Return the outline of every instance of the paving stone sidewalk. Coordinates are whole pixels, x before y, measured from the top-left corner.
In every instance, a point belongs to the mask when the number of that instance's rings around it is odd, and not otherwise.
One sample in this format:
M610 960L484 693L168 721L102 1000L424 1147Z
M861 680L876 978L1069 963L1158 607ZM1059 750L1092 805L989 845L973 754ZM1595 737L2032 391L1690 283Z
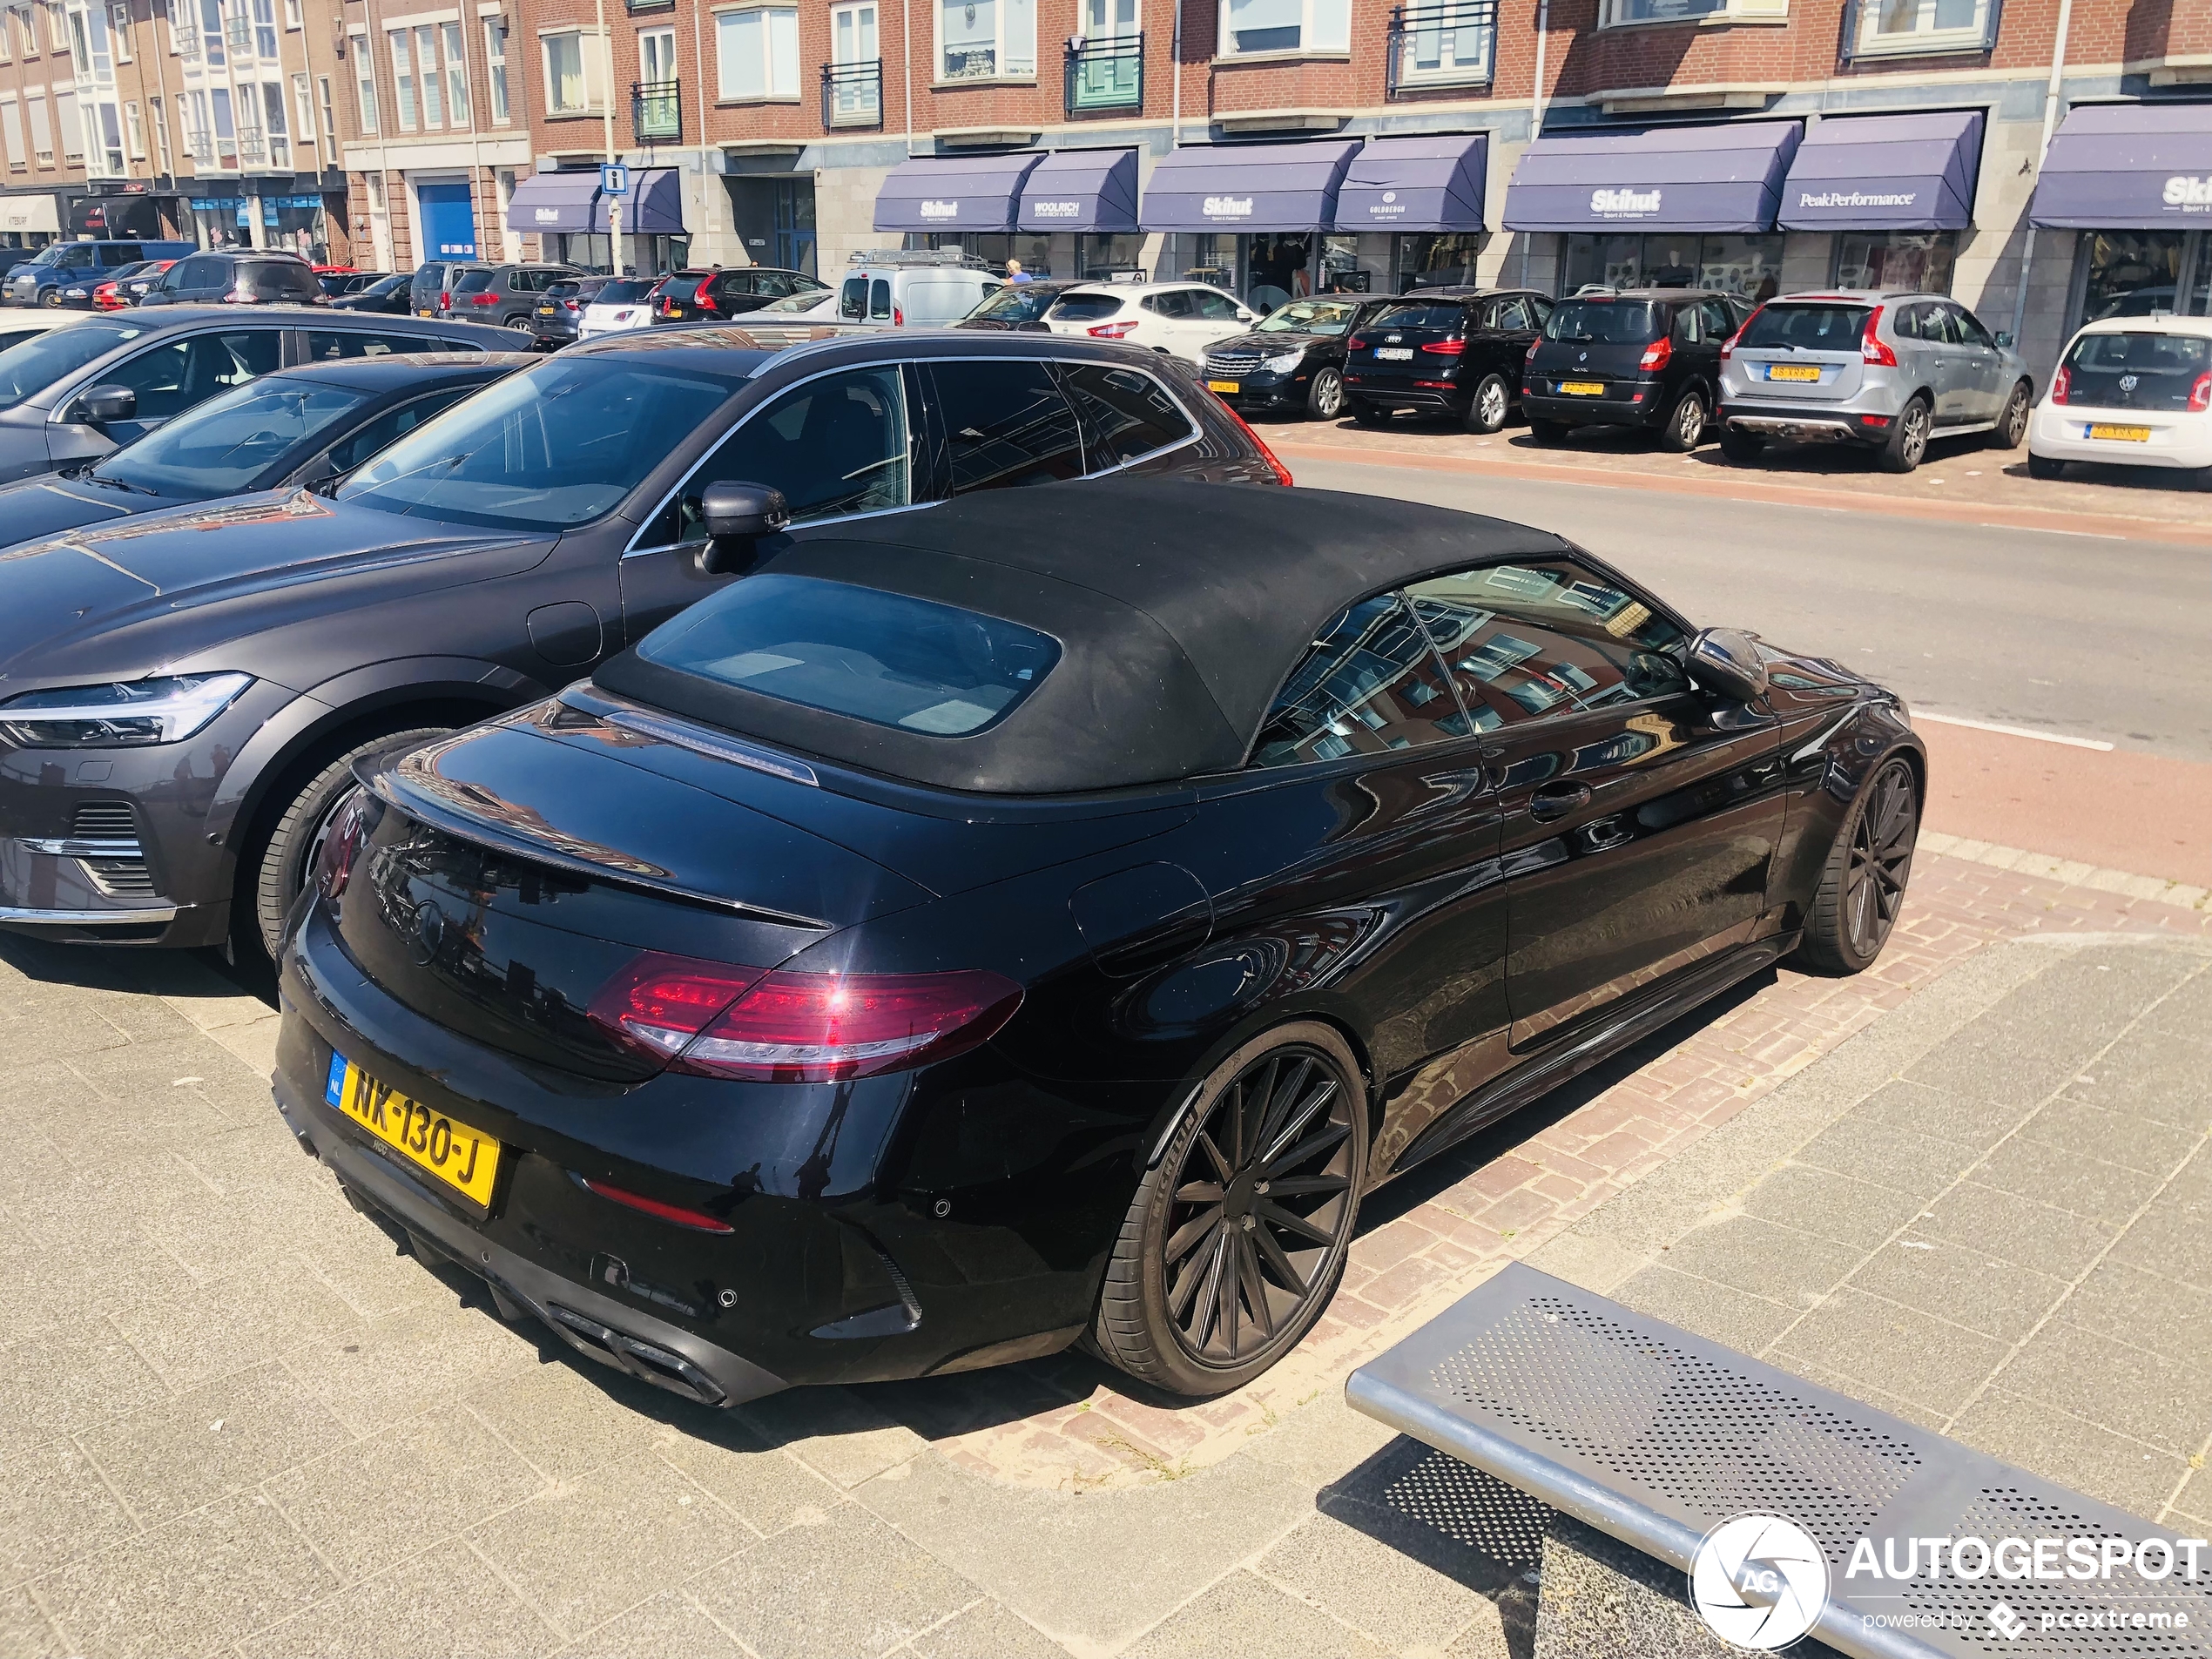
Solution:
M0 1187L10 1251L0 1298L0 1654L752 1654L761 1656L1527 1653L1530 1514L1343 1406L1342 1375L1495 1268L1586 1223L1581 1248L1701 1143L1723 1149L1903 1022L1947 1040L1946 988L1983 963L2029 956L2048 974L2079 953L2000 941L2045 934L2202 940L2212 916L2148 898L1931 854L1917 872L1909 917L1875 974L1841 981L1781 972L1379 1197L1335 1309L1300 1353L1252 1390L1197 1407L1135 1395L1077 1358L911 1385L792 1392L732 1413L706 1413L576 1362L496 1318L464 1275L448 1281L397 1255L293 1146L266 1102L267 1011L192 961L0 944L0 1089L14 1132ZM1691 1278L1797 1315L1802 1285L1748 1277L1717 1258ZM1925 1403L1962 1420L1978 1400L2053 1402L2000 1365L1978 1395ZM1830 1341L1813 1354L1860 1393L1903 1388ZM2173 1462L2188 1455L2172 1422L2101 1424ZM2177 1012L2138 1028L2186 1046ZM1835 1293L1846 1306L1887 1294L1870 1279ZM2117 991L2084 1005L2097 1020L2127 1012ZM2082 1375L2106 1363L2101 1339L2080 1352ZM2110 983L2150 993L2114 959ZM1612 1256L1624 1283L1650 1265Z

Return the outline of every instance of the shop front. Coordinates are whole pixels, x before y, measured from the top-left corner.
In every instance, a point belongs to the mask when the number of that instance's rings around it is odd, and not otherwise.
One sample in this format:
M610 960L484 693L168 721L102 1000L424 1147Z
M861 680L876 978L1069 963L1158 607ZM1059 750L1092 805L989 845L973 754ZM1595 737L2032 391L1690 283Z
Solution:
M1044 157L1028 174L1018 196L1016 233L1027 241L1046 240L1041 264L1018 253L1029 274L1106 278L1117 274L1141 273L1142 233L1139 229L1137 154L1133 149L1056 152Z
M2078 230L2066 329L2110 316L2212 315L2212 105L2081 105L2070 111L2052 141L2031 204L2030 220L2037 228Z
M1764 300L1780 290L1785 237L1777 227L1784 184L1804 134L1797 122L1745 122L1619 132L1581 133L1539 138L1523 153L1507 192L1503 224L1523 233L1556 233L1562 238L1561 293L1571 293L1586 286L1707 287Z
M1949 293L1960 233L1971 226L1985 122L1982 110L1823 119L1797 149L1785 182L1778 221L1786 231L1830 234L1829 280L1838 288Z
M1357 236L1336 233L1339 193L1361 140L1340 138L1291 143L1185 146L1159 161L1144 195L1143 229L1168 235L1157 275L1209 282L1243 297L1256 308L1271 309L1294 298L1334 288L1352 290L1360 270Z
M599 189L599 172L595 169L529 174L517 181L508 205L504 227L513 234L539 236L543 260L606 274L615 269L615 251L610 240L610 208ZM629 191L622 199L622 266L638 273L657 275L682 267L689 257L689 238L684 217L680 174L675 169L639 169L631 172Z
M68 206L68 225L71 236L98 239L166 239L175 236L189 219L182 198L172 195L156 195L141 188L132 192L84 195L71 199Z
M872 222L875 232L898 235L907 249L957 249L999 271L1015 258L1032 276L1075 273L1054 269L1054 234L1024 228L1020 221L1022 192L1033 172L1049 158L1044 152L1032 151L911 158L894 169L879 189Z
M1350 162L1339 192L1334 223L1339 241L1347 233L1357 238L1355 280L1335 275L1328 285L1339 291L1372 292L1384 286L1376 275L1382 273L1391 292L1475 283L1477 258L1485 241L1484 200L1488 152L1487 132L1370 140Z
M51 192L0 195L0 246L17 250L37 249L56 239L61 233L61 221L57 198Z

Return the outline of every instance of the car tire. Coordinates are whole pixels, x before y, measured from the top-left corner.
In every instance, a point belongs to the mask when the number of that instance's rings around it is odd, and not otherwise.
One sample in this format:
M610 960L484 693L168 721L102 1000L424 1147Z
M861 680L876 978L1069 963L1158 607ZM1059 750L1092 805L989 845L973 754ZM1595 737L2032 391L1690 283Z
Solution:
M1672 454L1689 454L1695 450L1703 436L1708 420L1708 408L1703 395L1694 388L1686 389L1667 415L1658 434L1659 448Z
M1568 435L1569 427L1567 422L1531 417L1528 422L1528 429L1534 441L1540 445L1554 446L1563 443Z
M1343 413L1345 399L1341 373L1334 368L1324 367L1315 372L1309 385L1305 405L1307 415L1314 420L1334 421Z
M233 927L234 940L257 939L272 961L276 958L287 915L301 888L311 876L324 834L340 806L357 789L351 769L359 759L449 734L449 727L410 727L355 740L341 752L332 754L287 796L269 801L266 810L276 814L273 829L241 868L241 890L253 899L252 929Z
M1875 455L1878 469L1893 474L1908 474L1915 470L1924 458L1932 430L1932 412L1926 398L1915 395L1892 422L1888 436Z
M513 316L506 319L503 326L509 329L535 336L534 320L528 314Z
M1494 373L1485 376L1474 388L1464 421L1465 429L1471 433L1484 435L1494 434L1505 426L1511 408L1511 391L1503 377Z
M1912 765L1901 756L1892 756L1878 768L1859 792L1831 849L1809 913L1799 954L1818 970L1845 974L1861 972L1877 959L1893 927L1908 885L1919 818L1919 790Z
M1270 1368L1313 1326L1332 1297L1347 1257L1367 1161L1367 1098L1360 1070L1342 1035L1328 1025L1305 1021L1270 1030L1245 1043L1212 1069L1197 1089L1136 1192L1108 1263L1090 1339L1105 1359L1136 1379L1180 1395L1207 1396L1239 1387Z
M2063 476L2067 462L2062 459L2036 455L2031 452L2027 463L2031 478L2045 481L2054 481Z
M1753 434L1743 432L1724 426L1720 433L1719 446L1723 456L1731 462L1746 464L1757 462L1761 458L1766 447L1765 440Z
M1350 411L1355 422L1362 426L1377 427L1387 424L1393 417L1391 411L1375 407L1354 399L1350 401Z
M1988 438L1989 447L2006 450L2017 449L2025 440L2031 418L2033 403L2032 390L2027 381L2022 381L2016 384L2005 404L1995 428Z
M43 308L61 308L62 298L59 289L57 287L42 290L37 296L37 304Z

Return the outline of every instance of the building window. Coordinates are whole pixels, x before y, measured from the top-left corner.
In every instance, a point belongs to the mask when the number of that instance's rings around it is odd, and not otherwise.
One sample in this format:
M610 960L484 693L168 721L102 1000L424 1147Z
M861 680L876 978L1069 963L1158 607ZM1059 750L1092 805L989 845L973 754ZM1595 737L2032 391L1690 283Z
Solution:
M1400 43L1395 78L1398 86L1486 84L1491 79L1495 30L1495 9L1489 0L1415 0L1393 14Z
M290 171L293 165L284 88L280 83L266 82L261 87L263 108L267 125L268 155L272 166L280 171Z
M445 69L447 98L452 126L465 127L471 124L462 25L457 20L439 24Z
M422 123L425 127L438 127L444 125L442 88L437 51L437 30L427 25L414 29L416 69L419 75Z
M1224 10L1219 50L1223 56L1294 51L1318 52L1349 51L1350 0L1229 0Z
M1980 51L1991 47L1997 0L1854 0L1854 15L1846 17L1846 57L1918 55L1949 51Z
M608 79L606 43L590 31L578 29L550 33L542 37L548 115L556 116L597 113L604 105Z
M1615 27L1632 24L1693 22L1706 18L1725 18L1732 20L1787 19L1789 0L1602 0L1600 27Z
M998 78L1028 78L1035 75L1035 0L941 0L937 19L941 79L946 81ZM1348 0L1318 0L1322 3L1348 3Z
M717 17L718 98L725 101L797 98L799 93L797 10L785 8L756 8L720 12Z
M163 99L156 98L148 101L153 125L157 161L161 172L173 172L165 109Z
M49 41L51 50L57 52L65 53L69 52L71 43L65 10L60 3L50 3L45 8L49 26Z
M1566 239L1562 293L1572 293L1588 284L1621 288L1645 287L1711 288L1764 301L1779 290L1784 237L1779 233L1749 235L1654 233L1644 234L1569 234Z
M8 20L9 14L0 10L0 64L11 61L13 54L12 28Z
M290 78L298 142L303 145L313 145L316 129L315 110L310 97L308 75L296 72Z
M278 56L278 38L273 0L253 0L254 32L256 52L264 59L275 60Z
M288 31L302 29L304 21L301 0L285 0L285 25Z
M351 36L351 54L356 71L357 117L360 132L372 135L378 132L377 105L373 65L370 57L368 37L363 34Z
M484 35L491 121L496 125L505 125L511 119L507 75L508 26L504 17L494 16L482 19Z
M337 165L337 144L332 84L329 78L317 78L317 85L323 139L331 159L328 165Z
M418 125L415 82L408 30L391 30L388 37L394 71L398 125L401 132L414 131Z
M82 162L84 156L84 131L75 91L56 89L54 108L56 122L60 130L62 156L64 162Z
M24 131L19 105L11 99L0 104L0 132L4 132L8 167L10 172L21 172L26 169Z
M34 94L27 99L27 103L34 160L40 167L52 167L54 161L54 148L49 111L44 97Z
M132 62L132 22L128 7L118 4L112 7L109 15L116 61L127 64Z
M1865 290L1904 290L1948 294L1951 291L1957 238L1954 232L1844 232L1837 233L1834 287Z
M219 168L236 169L240 163L231 90L226 87L217 87L211 90L215 157Z
M211 67L226 65L225 24L220 0L200 0L200 31L206 54L206 61Z

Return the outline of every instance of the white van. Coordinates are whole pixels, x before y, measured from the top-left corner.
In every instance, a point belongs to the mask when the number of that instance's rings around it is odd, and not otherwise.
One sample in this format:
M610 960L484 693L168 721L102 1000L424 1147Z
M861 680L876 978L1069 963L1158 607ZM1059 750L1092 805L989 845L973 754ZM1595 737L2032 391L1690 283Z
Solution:
M967 316L985 298L1006 286L1002 278L948 253L927 253L871 256L848 267L840 282L834 314L824 320L882 327L946 327Z

